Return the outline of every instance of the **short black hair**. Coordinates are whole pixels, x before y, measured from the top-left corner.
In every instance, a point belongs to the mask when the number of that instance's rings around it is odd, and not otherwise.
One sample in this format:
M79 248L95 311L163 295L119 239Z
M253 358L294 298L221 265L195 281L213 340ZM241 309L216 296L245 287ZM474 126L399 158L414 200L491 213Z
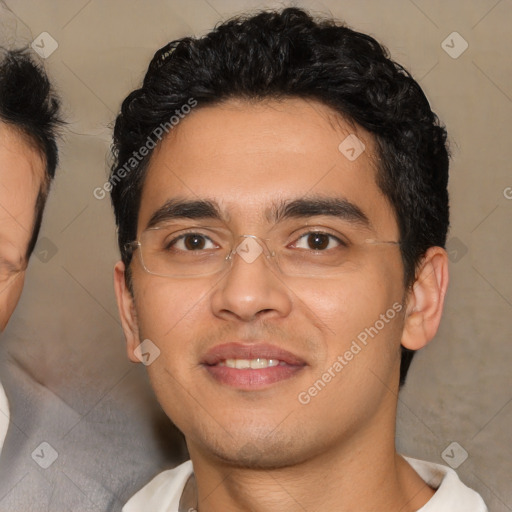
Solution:
M201 38L186 37L171 42L156 52L149 66L142 85L124 100L114 128L111 196L118 228L118 241L123 261L128 269L132 257L126 245L135 239L142 188L152 151L139 160L132 158L159 126L168 123L170 117L192 98L200 106L214 105L233 98L252 100L294 98L316 100L332 108L344 118L361 126L374 136L378 155L377 184L393 207L400 232L405 288L410 287L415 280L417 266L430 246L445 246L449 220L448 194L447 190L449 159L446 141L447 135L419 85L401 65L391 60L387 50L372 37L355 31L333 20L317 20L301 8L287 8L232 18ZM403 348L399 382L404 382L414 352ZM121 181L116 173L130 161L130 169ZM131 286L129 271L126 282Z
M54 177L58 162L57 129L63 122L60 116L60 101L53 90L46 74L42 67L35 63L27 49L8 50L0 48L0 121L17 131L29 143L33 145L44 159L46 172L44 181L39 191L35 207L35 218L31 237L26 254L27 261L36 244L42 220L43 212L51 181Z

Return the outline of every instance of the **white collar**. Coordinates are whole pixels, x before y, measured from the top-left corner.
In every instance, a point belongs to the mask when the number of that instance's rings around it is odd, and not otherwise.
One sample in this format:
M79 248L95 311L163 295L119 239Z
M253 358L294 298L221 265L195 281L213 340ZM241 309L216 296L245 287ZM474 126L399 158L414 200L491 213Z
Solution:
M0 383L0 453L1 453L9 425L10 417L8 400L1 382Z
M427 484L436 490L434 495L418 512L488 512L486 507L481 497L462 483L453 469L437 464L410 458L403 457ZM124 507L122 512L139 512L143 510L150 510L154 512L177 512L180 499L186 483L194 468L190 460L175 468L161 473L132 497Z
M404 458L425 482L430 486L437 490L433 496L418 512L487 512L487 509L481 497L473 490L463 484L454 470L446 466L412 458L404 457Z

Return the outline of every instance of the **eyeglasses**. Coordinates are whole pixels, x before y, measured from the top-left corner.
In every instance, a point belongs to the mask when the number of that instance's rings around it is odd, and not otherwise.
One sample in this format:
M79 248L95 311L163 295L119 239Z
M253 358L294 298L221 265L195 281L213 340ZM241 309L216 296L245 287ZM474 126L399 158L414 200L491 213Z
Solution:
M141 263L145 271L156 276L179 278L188 278L206 276L219 273L230 268L237 254L246 264L252 264L261 256L270 264L275 266L283 275L294 276L329 277L352 271L362 264L369 248L392 246L400 245L400 241L384 241L372 239L363 239L358 242L336 230L320 228L303 227L288 234L277 232L271 234L270 238L262 238L248 234L233 236L229 230L213 227L195 227L183 229L175 225L150 228L144 231L138 240L126 244L125 249L129 252L139 249Z

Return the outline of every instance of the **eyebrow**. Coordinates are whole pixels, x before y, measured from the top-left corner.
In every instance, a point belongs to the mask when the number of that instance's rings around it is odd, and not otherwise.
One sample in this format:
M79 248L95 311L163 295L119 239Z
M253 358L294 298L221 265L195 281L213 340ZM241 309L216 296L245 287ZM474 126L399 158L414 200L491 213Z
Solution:
M152 228L165 221L173 219L210 219L221 220L222 216L218 207L214 202L206 200L185 200L171 199L154 212L147 225L146 229Z
M303 198L290 201L282 201L269 207L265 215L268 221L277 223L283 220L294 218L305 218L317 216L333 216L370 230L372 226L368 217L358 206L344 198L336 198L314 197L312 198ZM215 202L207 200L188 200L170 199L153 213L145 229L149 229L169 220L176 219L200 219L225 220L225 216L221 212L219 207Z
M292 218L301 218L317 216L333 216L368 229L372 228L371 222L366 214L358 206L344 198L336 198L314 197L294 200L290 202L283 202L275 206L271 210L270 219L273 219L276 223L282 220Z

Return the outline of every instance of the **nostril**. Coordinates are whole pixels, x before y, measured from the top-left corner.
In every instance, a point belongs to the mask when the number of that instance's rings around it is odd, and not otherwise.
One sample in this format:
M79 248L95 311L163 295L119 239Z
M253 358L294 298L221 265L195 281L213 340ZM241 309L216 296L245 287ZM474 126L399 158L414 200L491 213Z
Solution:
M265 316L270 313L273 312L275 312L276 311L270 308L265 309L261 310L256 313L256 316Z

